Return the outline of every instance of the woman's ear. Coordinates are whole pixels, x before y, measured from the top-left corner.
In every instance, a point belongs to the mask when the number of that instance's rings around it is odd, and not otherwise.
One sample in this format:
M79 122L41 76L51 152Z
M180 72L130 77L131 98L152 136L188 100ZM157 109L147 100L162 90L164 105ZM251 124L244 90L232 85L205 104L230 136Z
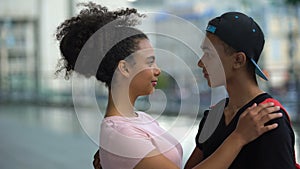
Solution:
M234 62L233 67L237 69L238 68L240 68L246 66L246 62L247 60L246 56L244 52L238 52L233 55Z
M128 63L124 60L120 60L122 61L119 61L118 66L119 67L117 67L121 74L126 77L129 77Z

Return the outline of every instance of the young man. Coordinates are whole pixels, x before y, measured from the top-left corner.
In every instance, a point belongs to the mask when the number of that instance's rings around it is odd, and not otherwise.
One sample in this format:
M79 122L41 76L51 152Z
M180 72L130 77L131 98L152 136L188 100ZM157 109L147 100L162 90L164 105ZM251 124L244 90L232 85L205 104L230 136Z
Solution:
M197 65L203 69L204 76L207 80L209 85L213 87L225 85L228 93L229 99L224 100L215 106L210 111L206 111L204 117L200 123L198 133L196 137L196 146L185 167L186 168L191 168L205 159L214 152L236 127L238 119L243 111L255 103L259 104L264 102L275 101L271 96L260 89L257 83L255 73L265 80L268 80L257 64L259 58L264 46L264 35L258 24L250 17L244 14L237 12L228 12L209 21L206 31L206 37L201 47L205 53ZM239 154L229 168L232 169L294 169L296 165L295 158L294 147L295 139L293 130L290 123L288 115L278 101L276 104L281 106L280 112L284 113L282 118L271 121L271 123L276 122L279 126L278 128L261 136L257 139L244 146ZM224 81L214 69L220 67L224 67ZM211 114L219 119L210 120ZM215 114L219 112L220 116ZM206 125L209 123L216 123L212 124Z

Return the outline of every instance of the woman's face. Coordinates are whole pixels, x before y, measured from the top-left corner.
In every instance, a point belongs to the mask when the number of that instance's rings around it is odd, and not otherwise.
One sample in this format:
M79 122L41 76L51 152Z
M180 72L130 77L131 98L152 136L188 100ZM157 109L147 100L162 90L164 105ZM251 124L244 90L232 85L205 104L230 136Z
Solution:
M150 43L148 39L139 40L138 47L138 49L133 55L134 64L133 64L130 72L131 80L129 88L130 90L129 92L133 95L137 96L148 95L154 92L155 88L157 84L158 78L161 72L156 63L155 58L154 50Z

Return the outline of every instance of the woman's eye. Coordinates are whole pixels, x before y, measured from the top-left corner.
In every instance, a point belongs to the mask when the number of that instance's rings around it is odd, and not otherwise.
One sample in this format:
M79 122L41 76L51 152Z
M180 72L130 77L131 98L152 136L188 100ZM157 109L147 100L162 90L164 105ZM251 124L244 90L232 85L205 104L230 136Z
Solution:
M150 67L155 64L155 60L154 56L150 56L152 57L147 58L147 62L146 62Z
M150 66L152 66L154 63L154 61L149 61L148 64Z

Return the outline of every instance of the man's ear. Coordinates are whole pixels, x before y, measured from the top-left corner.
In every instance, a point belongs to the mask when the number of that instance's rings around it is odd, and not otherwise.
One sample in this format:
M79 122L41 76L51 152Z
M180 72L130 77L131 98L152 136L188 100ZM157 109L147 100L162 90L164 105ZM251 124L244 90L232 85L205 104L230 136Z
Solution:
M238 52L234 54L233 57L234 61L233 68L237 68L235 69L240 68L246 66L246 62L247 60L246 56L244 52Z

